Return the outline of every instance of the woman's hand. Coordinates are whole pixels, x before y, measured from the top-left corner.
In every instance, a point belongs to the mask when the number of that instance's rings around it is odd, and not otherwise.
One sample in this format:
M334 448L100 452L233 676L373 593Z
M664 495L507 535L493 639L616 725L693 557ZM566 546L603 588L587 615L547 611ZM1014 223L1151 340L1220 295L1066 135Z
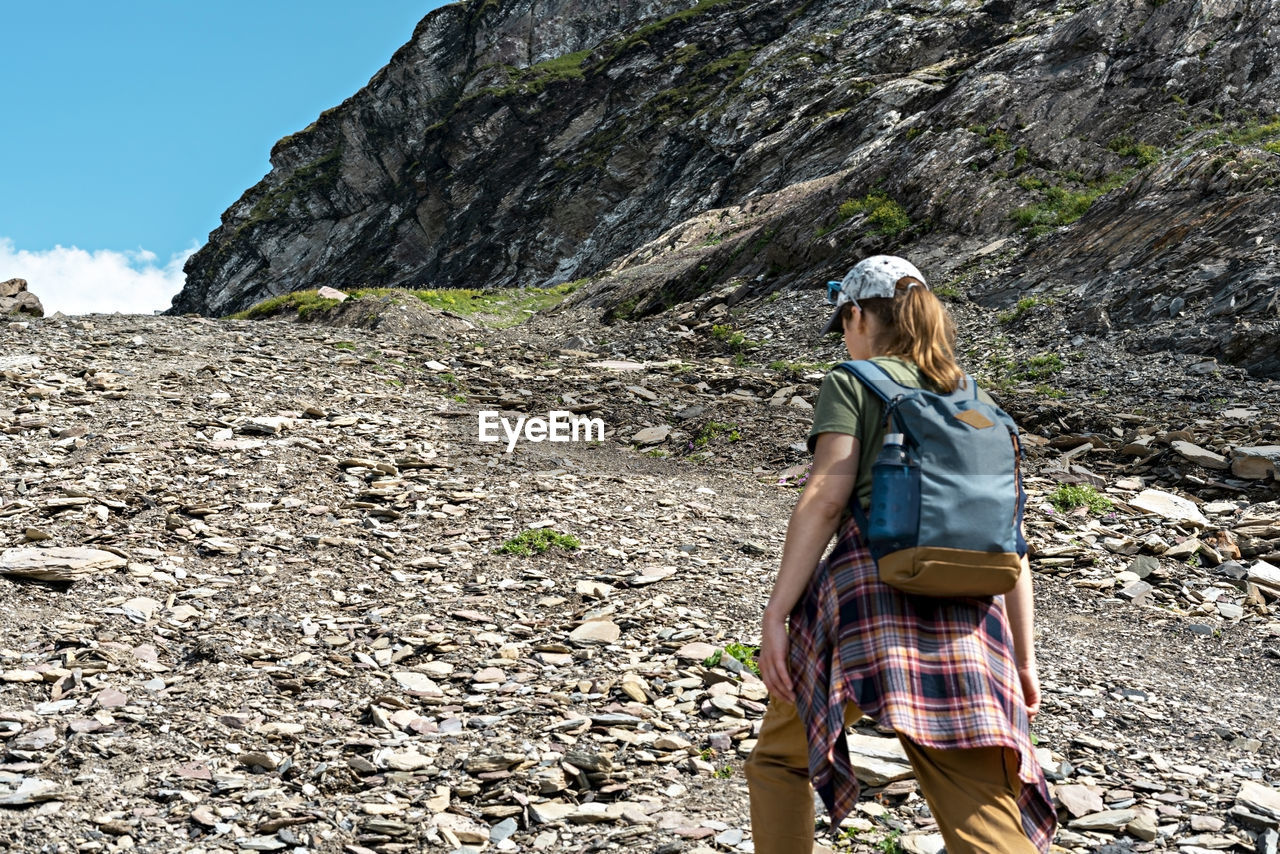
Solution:
M763 622L759 658L761 676L770 695L784 700L794 704L795 699L788 667L789 639L785 617L778 617L766 610Z
M1033 721L1039 711L1041 702L1041 696L1036 663L1032 661L1018 666L1018 673L1022 688L1024 702L1029 722Z

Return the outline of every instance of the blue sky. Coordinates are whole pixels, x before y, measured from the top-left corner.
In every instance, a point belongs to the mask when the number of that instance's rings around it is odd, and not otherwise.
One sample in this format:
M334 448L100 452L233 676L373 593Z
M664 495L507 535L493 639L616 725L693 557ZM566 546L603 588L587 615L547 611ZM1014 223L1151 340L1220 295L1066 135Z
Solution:
M434 0L225 0L212 4L170 0L67 0L55 3L5 3L2 20L6 34L0 108L0 278L25 277L50 312L122 311L144 313L164 308L182 283L181 264L218 224L220 213L269 170L268 153L274 141L309 124L319 113L355 93L410 37L421 17L445 3Z

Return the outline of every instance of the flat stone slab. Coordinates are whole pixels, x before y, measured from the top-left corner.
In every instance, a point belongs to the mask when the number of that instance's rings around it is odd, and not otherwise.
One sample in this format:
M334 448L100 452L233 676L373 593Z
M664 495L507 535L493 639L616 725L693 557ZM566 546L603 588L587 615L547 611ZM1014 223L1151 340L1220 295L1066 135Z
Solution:
M0 553L0 575L29 578L46 581L75 581L94 575L110 572L126 566L125 559L113 553L98 549L69 547L41 549L31 548L13 548Z
M1244 781L1237 796L1237 800L1253 812L1263 814L1271 817L1280 820L1280 790L1275 789L1253 781Z
M1101 831L1115 833L1123 831L1127 825L1134 821L1138 815L1134 809L1121 809L1105 811L1084 816L1069 823L1069 827L1076 830Z
M914 778L914 773L901 744L896 737L876 737L855 733L846 737L855 777L864 784L873 787L883 786L896 781Z
M580 643L595 643L610 644L615 643L621 636L621 627L609 620L597 620L584 623L570 633L570 639Z
M1190 500L1176 495L1158 490L1148 489L1126 503L1134 507L1172 521L1187 522L1203 528L1210 527L1210 522Z
M1240 448L1233 449L1231 468L1232 474L1241 478L1253 480L1261 480L1278 477L1277 470L1280 465L1280 445Z
M1225 457L1195 444L1181 440L1174 440L1171 444L1172 449L1181 456L1191 462L1209 469L1224 471L1230 468L1231 464Z

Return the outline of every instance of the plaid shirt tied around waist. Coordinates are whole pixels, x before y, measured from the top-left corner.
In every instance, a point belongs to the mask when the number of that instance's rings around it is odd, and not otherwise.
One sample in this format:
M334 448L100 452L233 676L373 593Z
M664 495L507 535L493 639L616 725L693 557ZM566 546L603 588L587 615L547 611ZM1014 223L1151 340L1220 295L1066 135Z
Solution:
M847 519L832 555L820 562L806 592L790 615L789 663L799 714L807 729L810 777L836 825L854 809L859 791L843 734L845 704L852 701L866 714L919 744L933 749L1011 748L1020 756L1019 776L1023 784L1018 801L1026 834L1039 851L1048 852L1057 822L1044 775L1034 755L1003 597L933 599L903 593L879 581L876 565L852 519Z

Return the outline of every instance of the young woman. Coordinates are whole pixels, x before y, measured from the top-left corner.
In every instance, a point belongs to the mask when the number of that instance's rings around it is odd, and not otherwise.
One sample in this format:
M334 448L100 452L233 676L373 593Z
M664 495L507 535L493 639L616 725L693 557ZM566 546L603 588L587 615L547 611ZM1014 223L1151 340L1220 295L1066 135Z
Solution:
M859 793L842 745L843 725L867 714L896 732L951 854L1044 854L1049 848L1056 820L1044 778L1029 741L1029 721L1038 711L1040 697L1034 649L1031 573L1025 555L1018 585L1006 596L946 599L911 596L880 582L871 556L848 509L851 499L869 505L872 464L883 442L883 404L846 370L829 372L819 394L809 445L814 457L811 475L789 521L780 570L764 614L759 666L771 697L757 744L745 767L750 790L753 835L757 854L802 854L812 851L814 833L813 780L836 824L852 809ZM834 313L823 332L841 331L851 359L873 359L899 383L949 393L966 381L954 358L954 325L913 264L894 256L875 256L859 262L841 282ZM826 560L821 557L834 534L838 544Z

